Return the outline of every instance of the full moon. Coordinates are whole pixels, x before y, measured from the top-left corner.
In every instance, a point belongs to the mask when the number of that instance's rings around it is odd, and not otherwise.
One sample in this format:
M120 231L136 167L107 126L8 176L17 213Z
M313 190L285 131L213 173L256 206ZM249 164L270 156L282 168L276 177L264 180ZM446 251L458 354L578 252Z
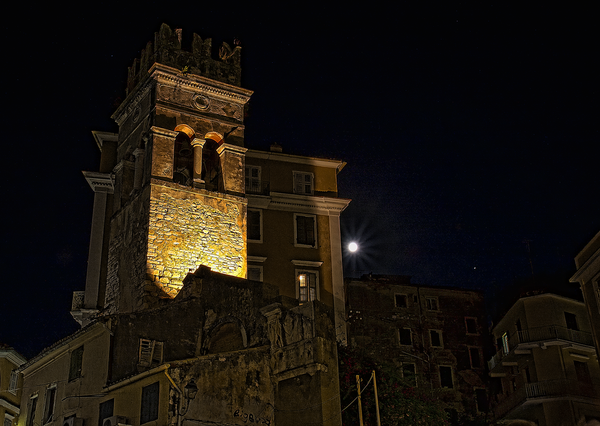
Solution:
M351 242L350 244L349 242L348 248L350 252L356 252L358 248L358 246L355 242Z

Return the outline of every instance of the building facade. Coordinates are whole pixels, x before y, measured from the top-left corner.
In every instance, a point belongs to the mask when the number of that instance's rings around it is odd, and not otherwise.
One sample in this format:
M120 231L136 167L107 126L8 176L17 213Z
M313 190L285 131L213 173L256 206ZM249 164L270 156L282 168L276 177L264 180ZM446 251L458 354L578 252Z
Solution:
M345 164L340 161L288 155L277 150L268 152L250 151L244 146L244 111L252 92L240 87L240 47L231 48L224 42L217 60L210 57L211 41L193 34L191 53L181 49L181 32L163 25L130 69L126 97L113 116L119 127L119 133L93 132L101 153L100 170L83 174L95 193L85 291L74 293L71 313L83 328L60 341L21 367L26 390L21 399L27 408L18 426L61 423L66 426L167 425L232 425L254 423L270 425L311 424L339 426L341 422L336 340L346 339L339 216L349 201L337 199L337 174Z
M410 283L410 277L367 275L358 280L347 280L348 327L349 345L367 350L376 359L390 361L396 364L407 380L417 386L429 389L439 389L439 395L447 404L451 412L464 413L473 417L484 416L487 410L486 375L484 352L486 336L483 296L480 292L463 289L415 285Z
M22 392L22 381L17 369L26 362L26 359L11 347L5 344L0 344L0 418L3 426L11 426L16 425L15 419L20 415L20 400Z
M600 354L600 232L598 232L576 257L575 260L577 271L569 281L579 283L590 320L592 333L597 353Z
M112 117L120 125L118 134L93 132L101 153L101 163L98 172L83 172L95 194L89 261L85 292L76 294L73 315L83 326L98 315L138 311L153 308L177 295L187 274L203 265L219 273L275 283L284 295L304 301L319 300L334 308L339 340L345 340L345 322L339 216L350 201L337 198L337 175L345 163L340 161L288 155L277 151L263 152L246 149L244 139L244 112L252 92L241 87L240 47L221 46L218 60L210 58L211 42L193 34L192 53L181 50L181 33L164 25L129 70L128 95Z
M520 298L494 327L492 333L496 343L497 352L488 362L490 373L497 383L494 398L494 417L500 421L519 419L532 421L541 426L564 426L577 424L580 419L600 419L600 371L591 333L591 327L585 306L582 302L554 294L539 294Z

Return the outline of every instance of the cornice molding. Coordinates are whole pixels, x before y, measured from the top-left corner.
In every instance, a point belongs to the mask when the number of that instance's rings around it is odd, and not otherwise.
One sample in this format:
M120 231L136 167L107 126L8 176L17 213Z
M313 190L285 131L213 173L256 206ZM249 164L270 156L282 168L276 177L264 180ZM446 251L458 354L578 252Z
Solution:
M90 186L94 192L102 192L112 194L114 193L114 183L112 174L95 172L83 171L84 176Z
M320 197L271 192L270 197L250 195L246 195L249 207L283 211L331 216L339 216L342 211L348 206L351 200L347 199L338 198Z
M323 263L322 261L317 261L297 260L294 259L290 261L296 266L311 267L316 268L320 267Z
M18 367L24 364L27 360L17 352L13 349L4 349L0 350L0 358L4 358L6 359Z
M0 406L5 408L9 410L15 414L13 415L19 415L20 413L20 408L17 406L9 402L2 398L0 398ZM14 417L11 413L4 413L7 418Z
M254 158L271 161L278 161L322 167L338 169L338 173L346 164L346 162L340 160L310 157L287 154L272 152L261 151L249 149L246 154L246 158Z

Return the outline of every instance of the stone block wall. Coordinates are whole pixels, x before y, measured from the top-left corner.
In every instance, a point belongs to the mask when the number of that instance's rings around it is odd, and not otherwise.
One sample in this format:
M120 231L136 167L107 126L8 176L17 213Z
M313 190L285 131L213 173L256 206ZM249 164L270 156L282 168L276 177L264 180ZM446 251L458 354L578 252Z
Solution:
M175 297L183 285L183 280L189 271L194 271L201 265L209 266L213 271L237 277L246 277L246 208L245 199L199 190L186 189L175 184L153 182L150 199L147 267L147 279L171 297Z

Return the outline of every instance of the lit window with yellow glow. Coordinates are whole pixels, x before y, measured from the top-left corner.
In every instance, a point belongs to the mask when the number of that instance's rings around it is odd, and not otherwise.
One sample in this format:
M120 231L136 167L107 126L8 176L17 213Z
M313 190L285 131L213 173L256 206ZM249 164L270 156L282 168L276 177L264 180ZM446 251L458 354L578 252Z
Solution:
M301 271L297 274L298 292L298 298L301 303L306 302L313 301L318 299L318 272Z

